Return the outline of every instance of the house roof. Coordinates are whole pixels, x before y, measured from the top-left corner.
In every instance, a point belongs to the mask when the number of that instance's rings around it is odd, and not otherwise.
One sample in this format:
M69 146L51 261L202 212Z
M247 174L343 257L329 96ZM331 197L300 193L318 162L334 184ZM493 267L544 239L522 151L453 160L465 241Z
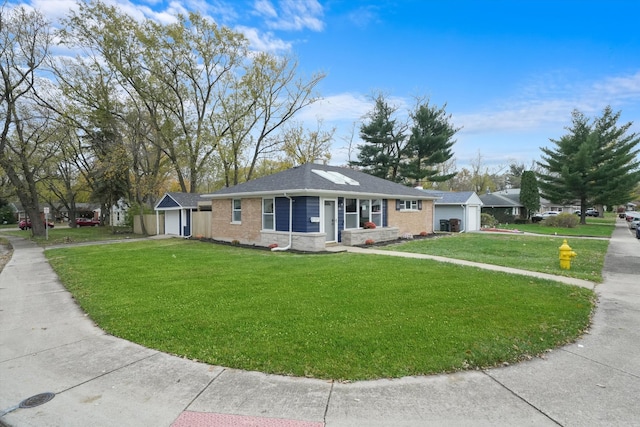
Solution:
M170 192L164 195L154 208L156 210L165 210L189 208L194 209L198 208L198 202L203 200L200 194L194 193Z
M485 207L523 207L519 199L519 188L517 192L513 189L512 190L493 193L489 193L483 194L479 196L482 202Z
M431 200L436 198L422 191L373 176L357 170L333 166L312 163L308 163L287 170L230 187L222 189L211 194L204 194L203 198L220 198L275 195L281 194L294 195L352 195L356 197L392 197L397 198Z
M472 201L471 198L477 198L476 193L472 191L460 192L443 191L433 190L422 190L426 193L440 199L433 202L437 205L459 205L466 204ZM477 204L482 204L481 200L477 200L481 203Z

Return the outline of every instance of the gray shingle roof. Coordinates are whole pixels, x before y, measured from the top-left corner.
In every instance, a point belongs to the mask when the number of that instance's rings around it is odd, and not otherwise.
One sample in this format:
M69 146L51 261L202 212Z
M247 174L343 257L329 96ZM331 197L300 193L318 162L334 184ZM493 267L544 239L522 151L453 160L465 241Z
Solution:
M449 191L427 190L422 190L426 193L435 197L439 197L441 199L435 201L435 205L442 205L453 204L458 205L466 203L474 195L474 191L458 192Z
M489 193L487 194L483 194L479 196L485 207L523 207L519 200L519 194L507 194Z
M182 208L194 208L194 209L198 207L198 202L204 200L200 194L194 193L172 192L167 192L163 197L158 203L155 207L159 207L162 205L166 205L166 199L170 198Z
M231 187L221 189L211 194L202 195L206 198L220 198L282 194L297 195L319 195L323 194L363 196L394 197L401 197L409 199L420 199L427 200L435 198L419 190L376 177L356 170L333 166L309 163ZM337 183L323 176L322 172L338 173L351 180L356 181L358 185L347 183ZM314 171L322 171L320 174Z

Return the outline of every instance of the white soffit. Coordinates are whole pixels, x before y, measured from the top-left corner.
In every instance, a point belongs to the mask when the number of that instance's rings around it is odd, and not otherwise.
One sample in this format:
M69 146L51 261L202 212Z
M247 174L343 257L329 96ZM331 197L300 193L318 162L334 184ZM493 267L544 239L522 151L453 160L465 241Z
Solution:
M332 171L326 171L322 170L312 169L312 172L336 184L344 185L348 185L359 186L359 182L344 175L338 172Z

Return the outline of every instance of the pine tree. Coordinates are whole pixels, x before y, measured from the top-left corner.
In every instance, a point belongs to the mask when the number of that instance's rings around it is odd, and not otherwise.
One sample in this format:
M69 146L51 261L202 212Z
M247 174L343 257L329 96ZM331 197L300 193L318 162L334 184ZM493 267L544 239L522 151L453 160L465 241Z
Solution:
M350 162L351 165L361 167L365 172L378 177L394 181L398 181L398 173L401 156L404 148L406 137L405 132L407 128L406 124L400 123L394 117L396 108L388 104L383 95L377 95L373 111L368 114L368 122L362 124L360 131L360 137L366 143L358 146L360 150L357 161Z
M570 132L557 140L550 139L556 145L556 149L543 148L542 162L537 162L545 171L539 174L540 180L539 184L543 196L555 203L570 204L578 200L582 211L581 223L585 224L585 213L588 204L619 204L628 202L634 187L640 180L640 164L636 147L640 141L640 137L634 133L629 133L631 122L618 127L617 122L620 116L620 112L614 114L608 105L601 116L591 123L581 112L574 110L572 114L572 126L566 129Z
M446 104L441 108L430 106L428 102L418 106L412 114L413 124L410 137L403 154L404 160L401 166L401 176L409 181L414 181L418 185L421 181L436 182L446 181L454 177L456 173L440 175L438 169L434 167L447 161L454 155L451 149L456 141L452 138L460 128L455 128L450 122L451 116L445 113Z
M521 175L520 197L520 201L527 211L527 218L531 218L531 213L537 211L540 207L540 198L538 184L535 172L531 171L523 171Z

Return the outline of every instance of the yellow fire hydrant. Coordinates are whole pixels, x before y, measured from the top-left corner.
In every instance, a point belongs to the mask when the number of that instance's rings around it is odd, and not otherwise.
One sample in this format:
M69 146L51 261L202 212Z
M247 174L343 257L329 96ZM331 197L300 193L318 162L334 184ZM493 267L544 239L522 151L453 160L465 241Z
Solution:
M569 270L571 267L571 261L573 257L577 256L577 253L573 251L571 247L567 244L567 240L565 238L562 245L559 248L560 268Z

